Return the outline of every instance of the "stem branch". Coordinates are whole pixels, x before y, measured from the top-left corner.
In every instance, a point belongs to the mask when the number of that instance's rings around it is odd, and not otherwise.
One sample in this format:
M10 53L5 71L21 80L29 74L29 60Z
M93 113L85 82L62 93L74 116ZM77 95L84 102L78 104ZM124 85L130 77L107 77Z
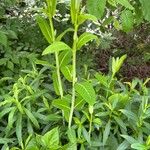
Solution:
M71 108L70 112L69 121L68 127L70 128L71 126L73 114L74 109L75 97L75 83L77 82L76 75L76 47L78 38L77 35L78 27L79 26L75 25L75 29L73 39L74 40L73 45L72 51L73 55L73 59L72 62L73 60L72 65L73 71L72 75L73 73L72 86L72 95Z

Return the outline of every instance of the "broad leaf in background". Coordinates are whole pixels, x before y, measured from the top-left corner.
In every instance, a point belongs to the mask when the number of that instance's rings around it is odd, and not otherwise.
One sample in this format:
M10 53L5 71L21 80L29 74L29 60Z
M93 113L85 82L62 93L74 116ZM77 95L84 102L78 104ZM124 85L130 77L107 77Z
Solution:
M80 14L78 17L78 25L82 24L83 23L85 22L83 21L90 20L96 22L97 22L97 18L93 15L89 14Z
M80 48L88 42L92 40L98 40L97 36L92 34L93 33L84 32L86 33L84 33L79 37L77 45L77 50L82 49Z
M78 83L76 83L75 88L75 89L87 103L92 106L95 104L96 100L96 95L93 87L92 84L87 81L86 82Z
M115 7L117 7L117 2L114 0L107 0L107 2L111 5Z
M140 2L142 6L142 10L145 20L150 21L150 1L148 0L140 0Z
M128 32L132 30L133 29L134 21L134 17L132 11L128 10L124 10L121 14L122 27L123 31Z
M131 10L135 9L134 8L129 2L129 0L115 0L116 2L120 4L126 8L130 9Z
M52 40L51 29L46 20L47 19L42 18L41 16L37 16L36 19L37 22L42 32L42 33L46 39L49 43L52 43Z
M52 53L66 50L70 50L71 49L68 45L63 42L55 42L49 46L43 51L42 55L44 55Z
M87 0L87 9L90 15L91 14L95 16L99 19L103 16L105 9L106 4L106 0Z
M7 37L4 32L0 31L0 44L1 44L6 47L7 45Z

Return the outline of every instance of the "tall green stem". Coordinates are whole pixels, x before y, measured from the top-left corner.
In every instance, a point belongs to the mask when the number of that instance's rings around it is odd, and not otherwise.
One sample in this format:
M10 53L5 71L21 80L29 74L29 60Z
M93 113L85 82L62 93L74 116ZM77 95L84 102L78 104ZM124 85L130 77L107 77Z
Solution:
M73 74L72 81L72 95L71 108L70 112L69 121L68 127L70 128L71 126L73 114L74 109L75 97L75 83L77 82L76 73L76 48L78 37L77 35L78 27L76 24L75 27L73 39L74 40L73 45L72 51L73 55L72 66L73 71L72 74Z
M58 83L59 88L58 86L61 98L63 97L63 91L61 79L60 72L60 68L59 61L58 52L55 52L56 67L56 68ZM49 17L50 24L52 36L52 41L55 42L55 38L54 29L53 22L51 17Z
M89 128L89 138L91 138L92 125L93 118L93 114L91 112L90 116L90 120L89 123L90 121Z

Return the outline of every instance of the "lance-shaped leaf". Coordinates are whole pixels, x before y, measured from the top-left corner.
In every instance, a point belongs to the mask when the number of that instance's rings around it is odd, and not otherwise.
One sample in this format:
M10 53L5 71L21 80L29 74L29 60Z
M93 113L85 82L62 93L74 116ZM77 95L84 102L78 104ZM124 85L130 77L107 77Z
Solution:
M57 0L46 0L48 8L49 15L52 17L55 15L56 10Z
M111 127L111 121L109 120L105 127L105 129L103 133L103 145L105 145L109 136Z
M66 79L70 82L72 82L72 66L70 65L68 65L63 67L62 66L61 71L62 73Z
M148 147L145 145L140 143L134 143L131 145L131 148L136 149L136 150L147 150L148 149ZM149 148L150 148L150 147Z
M19 142L19 145L22 145L22 114L20 114L17 116L16 127L16 132L17 138Z
M46 20L46 19L43 18L39 16L38 15L36 19L39 26L42 32L42 33L46 39L49 43L53 43L52 42L51 29Z
M112 67L111 70L112 68L112 73L114 77L117 72L118 72L122 65L127 56L128 55L123 55L121 58L117 57L116 60L113 56L112 61Z
M24 107L24 110L26 114L29 118L32 123L33 123L35 127L40 128L39 124L37 120L34 116L31 111L30 111Z
M132 30L133 28L134 22L134 18L133 13L129 10L124 10L121 15L122 27L123 31L128 32Z
M71 0L71 19L73 24L75 24L77 20L77 14L79 13L81 0Z
M77 45L77 50L82 49L80 48L88 42L95 39L98 40L97 36L90 33L84 32L86 33L84 33L79 37Z
M106 0L87 0L87 9L89 13L95 16L99 19L103 16L106 4Z
M69 28L67 29L59 35L56 39L56 41L61 41L61 40L65 34L69 32L73 32L75 30L71 28Z
M70 50L71 49L68 45L63 42L55 42L49 46L43 51L42 55L44 55L57 52L66 50Z
M62 110L64 114L64 116L67 122L68 121L69 121L70 107L71 96L69 95L64 96L62 99L59 99L53 100L52 105Z
M80 96L81 94L81 96L89 105L93 106L96 100L96 95L93 87L91 83L87 82L82 82L84 83L76 83L75 85L75 89Z
M90 20L96 22L97 22L97 18L93 15L89 14L80 14L78 17L78 25L82 24L83 23L85 22L83 21Z
M60 95L59 86L58 81L58 77L56 71L54 71L52 75L53 85L55 92L57 95Z
M116 0L116 2L127 8L131 10L135 9L134 8L129 2L128 0Z
M59 58L60 68L66 66L71 60L72 52L70 51L64 51L60 53Z

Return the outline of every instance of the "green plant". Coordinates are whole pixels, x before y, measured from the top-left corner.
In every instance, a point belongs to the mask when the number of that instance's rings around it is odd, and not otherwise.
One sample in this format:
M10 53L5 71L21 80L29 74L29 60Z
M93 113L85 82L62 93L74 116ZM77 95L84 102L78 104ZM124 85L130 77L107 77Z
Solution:
M93 4L92 1L88 1L88 9L93 15L87 14L83 6L81 0L71 0L69 8L71 16L71 21L73 28L68 28L58 35L55 26L55 20L57 0L50 1L46 0L46 8L40 10L42 16L37 16L37 21L44 36L50 45L41 53L45 56L36 61L36 65L32 61L32 70L25 69L21 71L22 75L17 80L6 77L0 78L0 84L2 88L0 90L0 145L2 150L21 150L60 149L64 150L69 149L75 150L78 149L82 150L86 149L93 150L122 150L129 149L148 150L150 147L149 134L150 136L150 123L149 119L150 115L150 90L147 86L150 79L143 81L135 78L132 82L123 82L117 78L116 74L118 73L127 55L110 59L109 73L106 75L95 71L89 72L85 66L85 73L79 72L78 65L78 52L89 42L93 40L99 41L97 36L88 32L81 33L80 29L86 24L86 20L90 20L99 25L96 17L102 17L107 4L105 0L101 6L101 13L97 14L97 9L91 9ZM133 10L132 5L127 0L123 1L109 1L109 3L116 2L126 8L127 14ZM0 34L3 39L1 43L4 47L7 36L3 33ZM72 40L66 41L64 37L69 34L73 36ZM55 54L55 60L51 59L46 61L42 58L52 58L49 54ZM99 1L95 1L96 6L100 7ZM11 84L8 88L9 82ZM44 67L39 66L42 64Z

